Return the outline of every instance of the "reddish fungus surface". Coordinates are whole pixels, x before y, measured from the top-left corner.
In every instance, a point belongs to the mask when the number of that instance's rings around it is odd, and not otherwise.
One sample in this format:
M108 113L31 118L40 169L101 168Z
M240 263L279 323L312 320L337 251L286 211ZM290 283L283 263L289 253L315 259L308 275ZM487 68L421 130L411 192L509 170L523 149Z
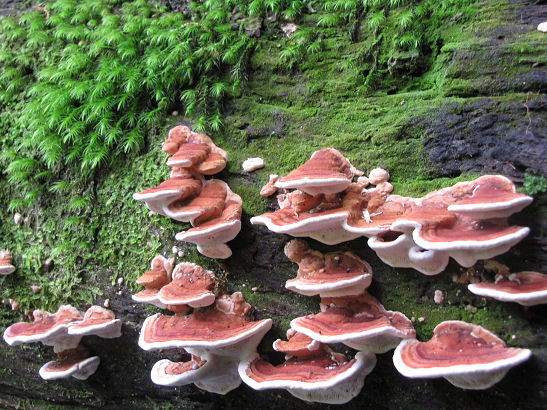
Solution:
M211 147L209 145L201 143L194 143L190 142L181 145L178 151L170 157L167 161L167 165L172 166L191 167L205 160L211 151Z
M195 264L189 263L181 263L175 267L173 274L173 281L167 285L163 286L159 292L159 296L163 303L168 304L174 304L183 303L180 301L185 301L189 303L204 296L213 293L211 304L214 300L214 290L217 282L214 274Z
M82 329L88 327L105 324L116 319L114 313L98 306L94 306L86 311L84 316L84 320L77 324L71 325L71 329Z
M511 275L511 278L507 276L502 277L494 283L483 282L475 284L474 287L477 288L491 289L513 294L529 293L547 290L547 275L541 273L529 271L517 273L515 276Z
M326 148L315 152L308 161L290 173L280 179L277 185L281 186L287 183L295 183L295 187L301 183L304 179L312 180L347 180L348 184L354 176L354 172L350 163L339 151L330 148Z
M226 314L214 309L202 311L196 311L191 315L185 316L175 315L171 316L159 315L149 318L150 322L143 328L144 334L144 341L147 343L160 343L174 341L207 341L212 342L235 337L253 329L260 325L264 321L254 322L248 322L241 316L230 314Z
M449 367L460 365L488 364L517 356L521 353L523 349L507 348L504 342L488 331L479 326L461 322L449 321L436 326L433 338L427 342L408 342L401 351L402 361L409 367L416 368Z
M254 360L247 369L246 374L257 382L263 382L281 380L288 380L312 383L327 381L345 372L352 367L356 360L353 359L347 362L339 362L332 359L330 354L325 356L308 359L303 359L291 358L282 364L275 366L261 359Z
M34 318L33 323L23 322L16 323L7 328L4 337L7 338L11 338L21 336L31 336L43 334L60 325L65 325L72 322L81 321L83 318L75 308L68 308L61 306L56 314L37 310L33 312Z

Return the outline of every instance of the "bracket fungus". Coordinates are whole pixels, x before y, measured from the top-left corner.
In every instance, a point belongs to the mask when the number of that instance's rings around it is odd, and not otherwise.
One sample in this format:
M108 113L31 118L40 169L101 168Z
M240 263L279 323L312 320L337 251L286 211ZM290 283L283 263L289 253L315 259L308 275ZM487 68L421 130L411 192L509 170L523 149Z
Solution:
M327 194L334 194L345 190L352 181L353 177L357 175L362 175L362 172L353 167L349 161L338 150L331 148L326 148L313 153L310 159L305 163L287 175L281 178L274 183L277 188L290 189L297 189L310 195Z
M58 360L48 362L40 368L39 373L44 380L51 380L70 377L71 376L81 380L85 380L96 371L100 363L100 358L96 356L91 356L87 349L80 345L81 337L89 335L94 335L104 338L115 338L121 336L121 321L115 318L114 314L110 311L98 306L93 306L88 309L83 317L76 308L69 305L62 305L55 314L38 310L33 312L34 319L33 323L19 322L8 327L4 333L4 339L8 344L13 346L25 343L41 342L45 345L53 346Z
M162 145L162 150L167 153L172 155L167 161L167 165L173 167L192 168L204 175L213 175L221 171L225 168L227 161L227 153L215 145L211 139L206 135L192 132L187 126L176 126L169 131L168 138Z
M250 305L245 302L241 293L237 292L230 296L223 296L215 300L215 291L218 281L214 274L193 263L183 262L174 268L171 282L158 289L158 300L176 314L168 315L157 314L147 318L143 324L139 339L139 346L145 350L152 350L172 348L183 349L191 355L188 362L175 362L165 359L158 361L153 367L151 373L152 381L157 384L171 386L179 386L193 383L206 391L224 394L238 387L241 382L237 368L240 361L248 355L255 354L257 346L266 332L271 328L271 320L249 321ZM215 303L214 307L204 308Z
M204 255L213 258L219 258L224 259L230 257L232 254L231 250L226 243L235 238L241 229L242 200L239 195L233 193L225 183L217 180L223 187L225 193L219 215L218 216L199 223L195 223L194 227L186 231L180 232L174 237L180 241L195 243L199 252Z
M472 266L478 259L486 259L502 254L529 234L529 227L509 226L507 218L512 214L521 210L531 202L533 198L516 192L515 186L508 178L497 175L482 176L473 181L457 183L453 186L432 192L420 198L403 197L391 194L393 187L387 180L390 175L383 169L374 169L368 177L361 177L352 183L355 173L349 161L340 159L338 150L326 149L317 152L317 161L310 160L287 176L279 179L274 183L277 188L299 188L295 191L283 192L278 195L280 209L251 218L251 223L265 225L273 232L287 234L297 237L310 237L329 245L336 244L363 236L369 238L368 244L384 262L394 267L410 267L428 275L438 274L444 270L451 257L464 267ZM345 183L333 177L339 184L327 185L328 178L316 177L313 172L323 161L327 164L325 169L346 175ZM303 192L309 179L323 182L312 185L313 189ZM270 182L263 190L271 194ZM377 183L375 188L367 188L368 183ZM313 177L304 177L306 171Z
M532 355L529 349L507 348L504 342L491 332L479 326L460 321L445 321L435 327L433 337L427 342L420 342L415 339L404 340L396 349L393 358L395 366L402 375L412 378L431 378L444 377L455 386L465 389L487 389L502 379L509 369L527 360Z
M486 282L482 282L468 285L468 289L473 293L485 297L489 297L506 302L515 302L525 306L529 306L547 303L547 275L538 272L526 271L505 275L499 275L496 279L494 283Z
M188 127L178 126L170 130L168 138L162 146L163 151L173 155L167 160L167 165L172 167L170 178L159 185L134 194L133 199L143 201L150 210L178 221L191 223L194 228L176 235L178 240L197 243L198 251L206 256L216 258L228 258L232 253L226 242L234 239L241 229L242 202L240 197L231 191L223 181L212 179L205 181L204 175L213 175L225 169L227 158L226 152L216 146L209 137L204 134L193 133Z
M354 359L348 360L344 355L334 352L327 346L290 329L287 333L288 342L277 340L274 344L274 349L286 353L287 357L286 361L279 365L275 366L255 355L248 358L239 364L239 373L244 382L256 390L275 389L285 389L294 396L306 401L333 404L343 404L357 396L363 387L365 378L375 366L377 358L373 354L358 352Z
M8 275L14 272L15 268L12 264L12 256L11 252L7 249L2 249L4 250L0 250L0 275Z
M208 306L214 303L215 299L215 295L214 291L217 281L215 275L211 272L204 269L195 263L184 262L177 265L173 271L172 276L172 281L161 288L158 293L158 299L165 305L187 305L194 308Z
M151 270L147 272L136 280L137 284L145 286L145 290L144 290L132 295L132 299L137 302L144 303L149 303L164 309L165 305L159 300L158 294L161 288L170 282L174 259L168 259L160 255L154 257L151 263Z
M314 315L309 315L292 320L290 326L297 331L323 343L342 343L357 350L373 353L384 353L396 347L401 340L415 337L416 333L410 320L403 313L386 310L377 299L365 292L358 296L321 298L321 312Z
M355 295L361 294L370 286L372 279L372 269L370 265L351 252L331 252L326 254L310 249L306 242L298 238L287 243L284 249L285 255L299 265L297 277L286 282L286 288L295 292L308 296L320 295L321 297Z

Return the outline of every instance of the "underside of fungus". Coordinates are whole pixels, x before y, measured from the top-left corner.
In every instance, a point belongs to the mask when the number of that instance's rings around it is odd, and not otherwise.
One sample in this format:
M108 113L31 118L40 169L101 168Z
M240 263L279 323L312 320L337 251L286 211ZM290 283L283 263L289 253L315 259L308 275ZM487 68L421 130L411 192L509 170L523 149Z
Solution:
M395 351L393 359L395 366L400 373L407 377L414 378L429 378L444 377L455 386L465 389L487 389L502 379L509 369L521 363L530 357L531 351L527 349L507 348L504 342L492 333L480 326L458 321L446 321L438 325L434 330L434 337L429 342L420 342L415 339L410 339L402 341Z
M509 225L507 219L512 214L521 210L533 201L531 197L517 193L514 184L507 178L497 175L482 176L473 181L457 183L453 186L432 192L418 199L391 194L393 187L387 181L389 174L383 169L373 170L368 178L360 177L356 182L352 182L352 172L347 173L348 182L342 190L333 194L331 190L320 191L320 186L312 192L303 192L299 185L284 185L279 182L290 176L289 180L306 181L306 171L313 177L311 160L287 176L276 181L275 186L281 188L299 188L293 191L278 194L279 210L251 218L252 224L264 224L273 232L287 234L297 237L310 237L326 244L332 245L363 236L369 238L368 244L384 262L394 267L410 267L430 276L442 272L452 256L461 266L470 267L480 259L487 259L503 253L524 238L529 232L529 228ZM366 187L373 181L377 185L372 188Z
M526 271L515 273L516 274L499 275L495 282L482 282L468 285L468 289L475 294L486 297L491 297L498 300L506 302L515 302L525 306L529 306L547 303L547 275L538 272Z
M344 355L333 352L330 348L307 337L289 330L288 335L288 342L275 341L274 348L287 354L286 362L275 366L262 359L258 355L250 357L239 364L239 373L244 382L256 390L275 389L285 389L295 396L305 401L333 404L344 404L359 394L364 384L365 377L371 372L376 363L375 355L362 352L358 352L353 360L347 360Z
M80 345L81 337L89 335L94 335L104 338L115 338L121 336L121 321L115 318L113 312L98 306L91 306L83 316L77 309L69 305L62 305L55 314L37 310L33 312L34 319L33 323L20 322L8 327L4 333L4 338L7 343L14 346L25 343L41 342L45 345L53 346L58 360L48 362L40 368L39 373L44 380L51 380L70 377L71 376L81 380L85 380L96 371L100 363L100 357L91 355L86 348Z
M206 256L216 258L228 258L232 253L226 242L234 239L241 229L242 202L240 197L231 191L226 183L215 179L205 180L203 175L213 175L223 170L226 165L227 156L225 151L217 147L207 135L192 132L187 126L177 126L170 131L168 139L164 142L162 149L171 155L166 164L172 167L170 178L159 185L134 194L133 199L144 202L151 211L178 221L191 223L193 228L176 236L178 240L197 243L198 251Z

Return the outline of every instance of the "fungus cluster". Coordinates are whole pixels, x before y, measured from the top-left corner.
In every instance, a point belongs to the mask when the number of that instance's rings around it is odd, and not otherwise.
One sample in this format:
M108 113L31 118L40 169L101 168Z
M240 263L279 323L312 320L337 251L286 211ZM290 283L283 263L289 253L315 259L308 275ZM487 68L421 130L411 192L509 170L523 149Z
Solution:
M279 210L251 218L252 224L263 224L276 233L283 233L298 237L310 237L326 244L332 245L363 236L368 237L368 244L384 262L394 267L411 267L427 275L434 275L443 271L451 257L467 268L480 259L486 259L504 253L529 233L529 228L509 225L507 219L513 213L518 212L531 203L532 197L517 193L514 184L507 178L497 175L482 176L473 181L457 183L453 186L432 192L420 198L403 197L391 194L393 187L388 181L390 175L383 169L374 169L367 178L362 176L353 182L354 178L362 173L354 168L342 154L330 147L313 153L311 159L285 177L271 176L270 180L260 193L270 196L279 189L285 190L278 195ZM377 185L369 189L369 184Z
M287 358L284 364L275 366L255 355L239 365L239 372L245 383L258 390L277 388L285 389L298 398L309 401L338 404L347 402L358 395L364 384L364 379L373 369L376 363L376 353L383 353L397 346L402 339L415 337L415 331L410 320L398 312L387 311L378 301L366 292L372 278L372 271L369 265L350 252L332 252L325 254L312 249L302 240L293 240L286 245L285 254L300 265L296 278L286 281L286 288L308 296L321 295L321 312L292 320L286 342L278 340L273 345L275 350L285 353ZM359 351L350 361L344 355L334 352L327 346L331 343L342 343Z
M8 275L14 272L15 268L12 264L12 256L11 252L7 249L4 249L0 250L0 275Z
M162 145L162 150L170 155L166 164L172 168L169 179L156 186L134 194L133 199L145 202L147 207L152 211L179 221L190 223L194 228L177 234L175 239L197 244L198 251L206 256L214 258L228 258L232 253L226 242L234 239L241 229L242 202L240 197L231 191L227 184L217 179L205 180L204 175L213 175L223 170L227 162L227 155L225 151L217 147L207 135L195 133L185 126L177 126L170 130L168 138Z
M33 311L34 322L20 322L9 326L4 333L4 339L8 344L13 346L25 343L41 342L45 345L53 346L58 360L48 362L40 368L39 373L43 379L49 380L73 377L81 380L85 380L96 371L100 363L100 357L92 356L86 348L79 344L83 336L94 335L104 338L115 338L121 336L121 322L111 311L98 306L91 306L83 316L77 309L69 305L62 305L55 314L38 310Z
M191 356L187 362L175 362L165 359L159 361L152 367L151 376L153 383L169 386L179 386L193 383L200 388L210 392L224 394L238 387L241 382L238 372L238 364L249 357L256 354L256 348L264 335L271 327L271 319L255 321L249 320L251 306L245 302L241 293L237 292L229 296L215 297L217 280L214 274L195 264L186 262L177 265L170 273L171 265L164 257L156 257L152 263L152 270L139 279L139 283L147 285L147 302L164 307L174 312L174 315L157 314L147 318L142 327L139 339L139 346L145 350L174 349L183 349ZM138 293L133 299L139 300Z

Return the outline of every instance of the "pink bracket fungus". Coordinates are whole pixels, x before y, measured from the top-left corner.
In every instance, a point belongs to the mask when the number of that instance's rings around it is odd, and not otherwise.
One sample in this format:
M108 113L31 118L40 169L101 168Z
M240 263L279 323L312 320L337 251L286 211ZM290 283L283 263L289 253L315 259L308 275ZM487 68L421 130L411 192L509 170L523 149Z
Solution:
M173 168L169 179L156 186L132 195L135 200L143 201L150 210L178 221L191 223L194 228L176 235L178 240L196 243L200 253L213 258L228 258L231 254L231 250L225 243L235 238L241 229L242 202L240 197L229 189L228 185L221 181L213 179L205 181L203 176L216 174L225 168L227 161L227 155L225 151L217 147L207 135L194 133L186 126L178 126L170 130L168 138L162 146L162 150L172 155L166 163Z
M180 311L173 309L177 314L169 316L159 314L146 318L139 337L139 346L145 350L172 348L182 348L192 356L188 362L173 362L167 359L161 360L154 365L151 374L153 382L160 385L177 386L193 383L206 391L224 394L238 387L241 382L238 372L238 363L244 358L255 353L258 344L264 335L271 327L271 320L249 321L248 316L251 306L245 302L241 293L236 291L231 297L223 296L217 300L214 308L201 308L214 303L214 289L217 283L215 276L197 265L189 263L182 263L175 267L172 282L160 290L160 299L171 308L175 305L184 304L189 309ZM190 314L186 314L191 307L196 309Z
M385 170L377 169L370 173L370 178L360 177L357 182L348 182L343 190L335 195L328 195L319 188L306 199L303 192L295 191L278 195L280 210L251 218L252 224L265 224L272 232L288 234L297 237L309 237L330 245L364 236L369 238L368 243L384 262L395 267L410 267L428 275L434 275L444 270L451 256L461 265L467 267L472 266L477 260L490 258L502 254L529 234L529 228L509 225L506 217L522 209L532 201L531 197L517 193L514 184L504 176L492 175L482 176L473 181L458 183L451 187L432 192L421 198L404 197L390 194L393 188L386 179L390 176ZM378 184L375 188L366 189L371 179Z
M311 249L305 241L298 239L288 242L284 250L287 257L299 265L297 277L286 282L285 288L307 296L321 295L321 297L355 295L361 294L370 286L372 279L372 269L369 264L350 252L333 252L325 254Z
M199 252L204 255L213 258L219 258L224 259L230 257L232 253L230 247L225 244L235 238L241 229L242 200L239 195L232 192L224 182L216 180L212 180L208 182L215 181L223 187L225 193L220 214L216 217L198 223L194 220L194 227L186 231L178 233L175 238L180 241L195 243Z
M275 185L275 184L279 178L280 177L276 174L273 174L269 175L269 180L267 184L263 186L260 192L260 195L263 196L268 197L272 195L277 192L278 188Z
M183 201L196 195L201 191L204 181L190 172L182 169L173 169L170 179L164 181L159 185L134 194L133 197L136 200L145 202L147 207L154 212L164 216L170 216L168 206L175 201Z
M372 370L376 363L375 355L358 351L354 359L348 361L344 355L334 352L327 346L317 342L305 336L289 330L288 335L288 342L275 341L274 349L285 352L288 356L287 360L282 364L275 366L260 358L256 355L248 358L239 364L239 373L244 382L255 390L276 389L285 389L294 396L306 401L333 404L342 404L349 401L359 394L364 384L364 379Z
M51 380L70 377L71 376L81 380L85 380L96 371L100 363L100 357L91 355L80 343L82 337L88 335L95 335L105 338L113 338L121 336L121 321L116 319L112 312L97 306L90 307L83 317L77 309L69 305L64 305L54 314L37 310L33 312L34 319L33 323L20 322L8 327L4 333L4 339L10 345L17 345L25 343L38 342L54 347L54 352L58 355L57 360L48 362L40 368L39 373L44 380Z
M145 350L169 348L188 348L208 350L220 355L241 357L243 353L254 350L264 335L271 328L271 319L266 319L255 322L249 321L245 318L245 314L248 309L240 311L240 303L245 303L240 293L237 292L229 298L225 297L218 300L214 309L195 310L191 315L178 315L168 316L157 314L147 318L144 323L139 337L139 346ZM225 311L226 302L235 306Z
M164 286L159 290L158 297L159 301L165 305L187 305L195 308L208 306L214 303L215 299L215 295L214 291L217 281L215 275L211 272L204 269L200 266L193 263L185 262L176 265L172 274L172 281Z
M338 193L346 189L355 175L362 175L362 172L353 167L349 161L338 151L332 148L328 148L314 152L308 161L287 175L279 179L275 184L276 188L293 189L298 189L310 195Z
M104 338L116 338L121 336L121 327L122 323L120 319L116 319L113 312L100 306L92 306L85 312L83 320L68 327L67 331L69 335L76 335L80 336L95 335Z
M533 198L523 194L517 193L515 185L508 178L500 176L485 178L474 189L471 196L460 200L448 206L448 211L467 216L471 218L483 220L483 219L506 218L515 213L519 212L531 203Z
M132 299L137 302L144 303L149 303L162 308L166 306L160 302L158 295L161 288L170 282L174 259L168 259L160 255L153 258L151 264L151 270L146 273L137 279L137 284L145 286L145 290L141 291L136 294L132 295Z
M529 349L507 348L503 341L489 331L479 326L460 321L445 321L436 326L433 338L427 342L420 342L415 339L403 340L395 351L393 359L396 368L402 375L412 378L432 378L443 377L455 386L465 389L487 389L502 379L509 369L527 360L532 355Z
M413 338L416 334L411 321L403 314L399 312L388 311L373 297L366 292L359 296L352 296L333 298L321 298L322 312L314 315L309 315L291 320L291 328L312 338L323 343L343 343L354 349L374 353L384 353L398 345L401 339Z
M227 155L225 151L216 146L210 138L206 135L192 132L188 127L182 126L177 126L170 130L167 139L162 146L163 151L173 155L167 160L167 165L172 167L193 168L200 173L206 175L213 175L221 171L225 168L227 161Z
M2 249L4 250L0 250L0 275L8 275L14 272L15 268L12 264L12 255L10 251L6 249Z
M525 306L529 306L547 303L547 275L538 272L524 271L515 274L499 275L494 283L484 282L472 284L468 284L468 289L475 294L486 297L491 297L498 300L506 302L515 302Z

